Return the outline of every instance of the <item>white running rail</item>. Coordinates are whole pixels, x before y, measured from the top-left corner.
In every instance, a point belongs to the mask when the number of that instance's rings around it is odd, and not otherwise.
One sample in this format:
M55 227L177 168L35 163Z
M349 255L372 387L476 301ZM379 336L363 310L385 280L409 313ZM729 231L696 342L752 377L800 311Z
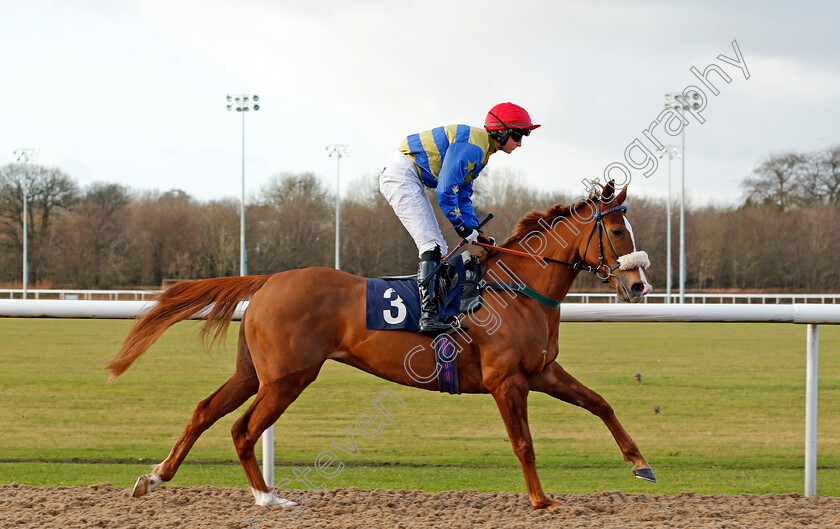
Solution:
M840 294L826 293L806 293L796 294L774 293L685 293L685 299L688 304L722 303L739 304L785 304L802 303L825 304L840 304ZM122 300L141 301L152 300L161 290L92 290L70 289L27 289L28 299L45 300ZM585 293L573 292L567 295L565 301L577 303L617 303L616 293L602 292ZM0 289L0 299L22 299L22 289ZM645 303L666 303L666 293L650 293L645 298ZM670 304L678 304L679 294L671 294Z
M746 322L760 323L781 322L807 325L806 338L806 356L805 465L804 490L805 496L816 496L818 357L818 324L840 324L840 306L833 303L742 304L704 302L683 304L645 303L640 304L566 303L561 308L562 321L591 322ZM155 302L147 301L70 300L16 300L0 299L0 317L109 318L125 319L134 317L153 306ZM273 486L274 464L273 426L263 436L263 470L268 486ZM244 301L237 309L233 319L240 319L248 303Z

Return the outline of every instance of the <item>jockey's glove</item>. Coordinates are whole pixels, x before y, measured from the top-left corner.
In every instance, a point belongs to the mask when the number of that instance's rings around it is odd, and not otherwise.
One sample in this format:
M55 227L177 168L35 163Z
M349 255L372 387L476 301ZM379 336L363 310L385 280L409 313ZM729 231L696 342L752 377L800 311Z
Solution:
M462 224L454 228L455 230L461 238L463 238L466 242L471 243L475 242L479 238L480 232L476 229Z
M480 231L477 240L482 243L494 246L496 246L496 242L495 238L492 237L485 234L481 232Z

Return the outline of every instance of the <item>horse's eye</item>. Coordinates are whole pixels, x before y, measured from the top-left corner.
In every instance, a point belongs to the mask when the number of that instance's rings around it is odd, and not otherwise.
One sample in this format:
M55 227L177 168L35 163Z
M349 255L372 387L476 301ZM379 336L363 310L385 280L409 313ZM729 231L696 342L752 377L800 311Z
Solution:
M611 230L612 234L617 237L619 237L623 235L623 230L617 229L613 229L615 230Z

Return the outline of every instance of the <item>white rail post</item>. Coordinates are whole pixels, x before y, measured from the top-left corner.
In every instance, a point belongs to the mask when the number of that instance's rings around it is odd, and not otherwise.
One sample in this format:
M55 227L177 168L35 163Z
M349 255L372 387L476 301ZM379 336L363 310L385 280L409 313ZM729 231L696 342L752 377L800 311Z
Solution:
M804 493L806 497L816 497L816 481L817 409L818 369L819 337L818 324L807 324L807 331L806 391L806 412L805 467L805 474Z
M274 451L274 429L272 425L263 432L262 437L263 459L263 476L267 486L270 488L274 487L275 468Z

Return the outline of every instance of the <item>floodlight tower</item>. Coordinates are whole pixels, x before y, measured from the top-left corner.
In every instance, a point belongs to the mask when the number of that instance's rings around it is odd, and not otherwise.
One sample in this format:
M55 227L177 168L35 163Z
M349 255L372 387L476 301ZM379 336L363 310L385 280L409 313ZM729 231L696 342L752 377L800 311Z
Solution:
M336 201L336 227L335 231L336 235L335 240L335 268L340 271L340 164L341 158L349 155L351 149L351 145L341 144L331 144L326 147L329 157L335 156L337 160L337 178Z
M255 94L227 94L226 99L227 103L226 108L229 112L234 110L241 113L242 147L241 170L242 174L241 189L240 235L240 276L247 276L247 258L245 242L245 114L252 110L256 111L260 110L259 96ZM262 433L263 459L263 474L264 480L269 487L273 487L274 483L274 430L272 424Z
M665 95L665 108L672 108L678 112L681 118L681 123L682 127L681 134L681 189L680 212L680 246L679 251L680 255L679 259L680 267L679 292L680 300L681 304L685 302L686 260L685 247L685 133L686 121L684 117L684 112L690 109L699 109L700 105L698 101L701 97L695 92L693 92L692 102L690 104L685 93L669 93Z
M228 111L234 110L241 113L242 119L242 147L241 170L242 174L241 193L240 232L240 275L243 276L247 275L247 260L245 242L245 114L252 110L257 111L261 108L257 103L259 100L259 96L255 94L239 94L233 95L227 94L226 99L227 103L226 107Z
M22 215L22 231L23 235L22 239L22 298L27 299L28 271L28 224L27 220L28 212L28 171L27 167L29 163L40 152L36 149L28 148L24 148L13 151L16 161L22 165L23 169L22 188L23 188Z
M657 155L660 159L668 156L668 170L667 174L668 184L668 191L666 207L666 263L666 303L671 303L672 277L672 254L671 215L672 198L671 173L671 160L675 157L682 157L677 145L669 145Z

